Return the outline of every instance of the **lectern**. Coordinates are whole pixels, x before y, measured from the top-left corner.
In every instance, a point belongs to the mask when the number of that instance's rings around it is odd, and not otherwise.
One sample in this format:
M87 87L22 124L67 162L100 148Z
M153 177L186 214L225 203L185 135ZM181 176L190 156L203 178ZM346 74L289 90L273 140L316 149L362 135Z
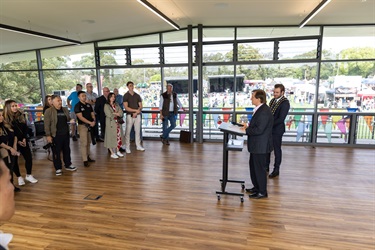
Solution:
M222 195L229 195L240 196L241 202L245 201L243 200L244 195L243 191L245 188L245 182L241 180L232 180L228 179L228 151L242 151L243 147L243 140L236 140L229 137L233 137L233 135L242 136L246 134L239 124L233 124L229 122L221 124L219 128L224 134L223 145L223 156L222 175L222 179L220 179L221 185L221 191L216 191L217 197L219 201ZM242 189L242 193L238 193L226 192L225 190L228 182L233 183L237 183L241 184Z

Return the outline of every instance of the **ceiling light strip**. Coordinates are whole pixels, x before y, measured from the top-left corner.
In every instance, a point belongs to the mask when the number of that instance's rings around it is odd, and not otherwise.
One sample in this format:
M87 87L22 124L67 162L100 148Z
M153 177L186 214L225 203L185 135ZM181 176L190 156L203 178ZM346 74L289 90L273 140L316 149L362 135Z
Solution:
M43 33L29 30L24 29L12 26L1 24L0 25L0 29L17 33L29 35L42 38L53 40L66 43L79 45L82 42L74 40L56 36Z
M299 28L301 28L305 26L310 20L326 6L331 0L322 0L312 12L300 23Z
M145 0L136 0L140 3L145 7L151 11L155 14L160 18L166 22L170 25L177 30L181 29L180 28L178 25L156 8L147 1Z

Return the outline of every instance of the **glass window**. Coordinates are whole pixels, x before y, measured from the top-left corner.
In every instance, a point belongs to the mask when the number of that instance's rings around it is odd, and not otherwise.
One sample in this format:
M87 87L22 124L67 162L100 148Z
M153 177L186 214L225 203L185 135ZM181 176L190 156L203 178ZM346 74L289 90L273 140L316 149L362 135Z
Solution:
M114 49L112 50L101 50L99 51L100 61L100 66L122 65L126 65L126 53L125 49Z
M233 66L207 66L203 68L204 75L203 76L203 96L204 94L203 103L203 107L222 108L227 108L232 109L234 106L234 77Z
M2 55L0 55L0 70L30 70L37 69L36 51L32 51L31 52L17 53Z
M267 104L273 97L273 86L280 83L285 86L285 96L289 99L291 107L291 111L296 110L300 112L306 112L314 108L315 103L316 79L317 64L315 63L308 64L304 63L300 63L298 64L276 64L254 65L237 65L237 75L244 75L244 84L243 90L237 90L239 91L236 96L236 109L239 109L252 106L249 93L250 94L253 89L262 89L266 91L267 97Z
M256 42L252 43L239 43L238 46L238 61L245 61L266 60L273 60L274 42Z
M304 36L310 36L319 35L319 27L305 27L301 29L297 27L258 27L260 28L252 27L247 28L245 27L241 28L237 28L237 39L250 39L273 38L291 37Z
M143 102L144 107L159 107L159 101L158 103L161 88L160 85L161 77L160 68L134 68L130 69L101 69L102 82L102 86L108 86L112 92L114 88L119 88L119 93L123 95L128 91L126 85L127 82L130 81L134 82L135 91L141 95Z
M233 61L233 44L220 44L216 45L203 45L203 62L226 62Z
M342 27L325 27L323 34L323 50L322 59L375 59L375 25L371 26L354 26L350 27L346 26Z
M164 69L164 78L163 91L166 91L166 85L170 83L171 84L173 85L173 90L177 93L180 100L184 107L189 107L189 102L188 100L189 96L188 92L189 92L188 67L167 67L165 68ZM196 95L198 88L197 78L196 77L193 81L193 93ZM194 99L194 100L197 104L198 99Z
M164 54L165 62L166 64L181 63L188 63L188 47L186 46L180 46L176 47L165 47L164 50Z
M51 69L74 68L91 68L95 67L94 53L94 49L93 44L88 44L84 45L69 46L51 49L42 50L41 54L43 65L43 69Z
M41 97L40 84L38 75L38 71L18 71L14 72L0 72L0 89L4 91L0 91L0 99L1 105L7 99L13 99L22 106L32 105L36 106L41 105L42 102Z
M319 85L319 95L318 106L319 108L328 109L327 111L348 111L348 108L358 109L359 111L374 112L375 110L374 105L370 104L374 103L375 93L375 82L372 76L375 65L375 61L351 61L347 62L326 62L321 64L321 77Z
M316 59L317 57L317 44L318 40L317 39L313 39L311 40L307 40L285 41L280 41L279 46L279 51L278 56L280 60L289 59Z
M181 31L177 31L162 33L163 40L163 44L174 43L186 43L187 41L187 30L179 30Z
M133 65L152 64L158 64L160 63L160 59L159 48L155 47L156 48L132 48L131 51L131 64Z
M349 118L345 115L336 115L318 114L318 120L317 143L333 143L340 144L347 143L348 138L349 124ZM320 107L319 112L326 112L329 110Z
M75 91L76 84L81 83L85 90L85 84L89 82L93 83L93 91L97 93L97 89L96 72L95 70L49 70L44 72L45 90L47 95L48 94L60 93L63 102L63 106L66 106L66 101L71 92Z
M374 145L375 143L375 116L373 115L366 115L362 116L358 116L357 121L356 143L357 144L370 144Z
M203 42L210 41L219 41L230 40L234 40L234 28L203 28Z
M155 44L159 44L160 40L159 38L159 34L149 34L151 35L138 36L120 39L111 40L99 42L98 45L99 47L110 46L125 46L140 45Z

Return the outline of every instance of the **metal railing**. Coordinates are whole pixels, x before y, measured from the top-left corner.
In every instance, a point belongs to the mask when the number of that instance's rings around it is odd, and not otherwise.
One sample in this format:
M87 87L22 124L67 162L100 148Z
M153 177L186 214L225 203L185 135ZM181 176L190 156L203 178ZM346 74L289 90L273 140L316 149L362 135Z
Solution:
M285 121L286 127L286 131L283 137L283 144L318 146L340 146L363 147L371 148L375 146L375 114L362 112L289 112ZM221 141L223 138L223 134L218 128L221 122L233 121L240 122L249 122L252 116L252 112L244 110L239 111L216 109L210 110L206 109L202 111L203 137L203 141ZM158 139L162 131L162 124L159 115L159 110L150 110L143 110L142 117L142 134L144 139ZM179 112L176 121L177 125L175 130L170 134L171 138L179 138L180 130L188 130L193 132L193 136L196 140L196 120L198 111L194 109L193 114L194 128L189 130L189 122L190 118L188 112ZM30 122L31 123L43 119L42 110L38 109L28 109L24 110Z

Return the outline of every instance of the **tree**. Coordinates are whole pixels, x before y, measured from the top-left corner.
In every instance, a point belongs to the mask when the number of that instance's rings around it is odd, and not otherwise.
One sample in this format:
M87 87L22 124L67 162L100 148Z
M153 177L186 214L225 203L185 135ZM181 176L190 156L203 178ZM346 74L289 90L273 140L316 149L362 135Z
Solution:
M357 61L341 63L339 68L340 74L345 75L360 75L364 78L368 78L370 76L375 76L375 62L372 60L370 61ZM340 55L340 59L375 59L375 48L367 47L361 48L351 48L341 51Z
M41 99L40 87L38 75L38 71L34 71L13 71L0 73L0 89L5 90L0 94L1 99L12 99L19 103L24 103L28 104L33 103L40 103ZM14 62L7 64L3 64L1 68L4 70L14 70L31 69L35 69L36 65L36 60L32 60L28 61L24 61Z

